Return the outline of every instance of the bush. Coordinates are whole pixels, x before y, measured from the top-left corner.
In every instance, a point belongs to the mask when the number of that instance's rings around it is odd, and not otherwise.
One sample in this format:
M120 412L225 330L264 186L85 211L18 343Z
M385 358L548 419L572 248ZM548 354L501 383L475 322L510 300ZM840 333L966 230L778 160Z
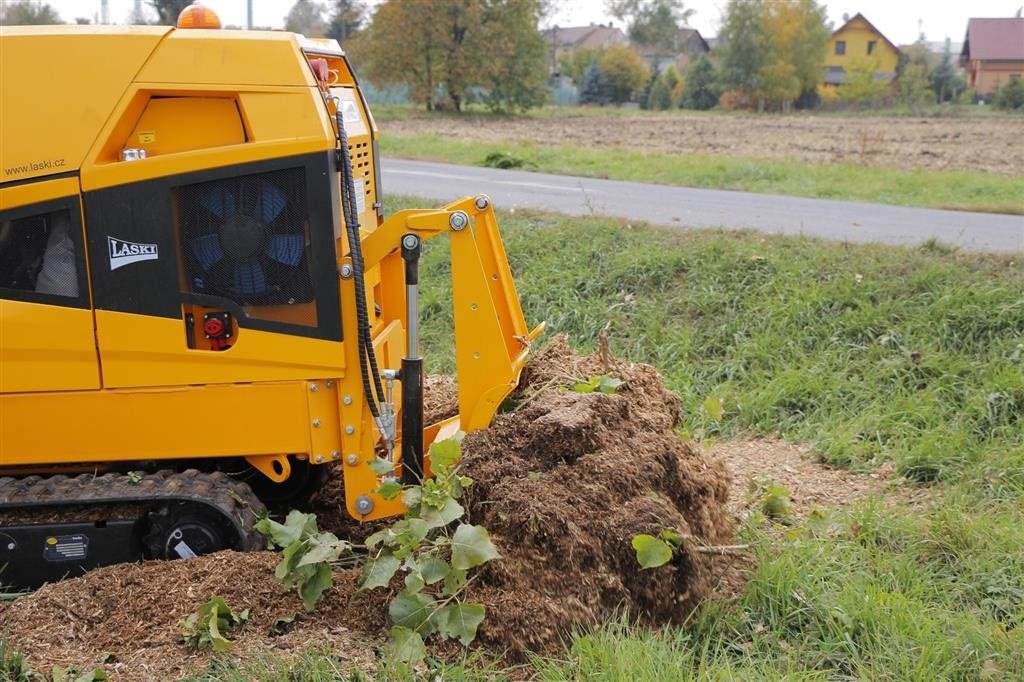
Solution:
M735 90L727 90L722 93L719 98L719 105L724 111L745 110L749 110L751 106L750 100L742 90L737 89Z
M579 92L579 104L594 104L603 105L609 102L609 89L608 80L595 57L583 72Z
M993 104L998 108L1008 110L1020 110L1024 111L1024 79L1017 77L1011 79L1008 83L999 88L994 95L993 100Z
M702 55L687 68L680 106L688 109L707 110L713 108L719 101L719 88L717 84L717 76L713 65L707 57Z
M522 168L527 161L507 151L493 151L484 158L482 165L493 168L506 169Z
M623 103L630 101L635 93L643 89L648 80L650 71L645 61L633 50L623 45L615 45L603 52L598 58L600 69L604 74L608 84L608 94L612 102Z
M648 108L655 110L666 110L672 107L671 95L671 91L664 78L659 77L654 83L651 89L648 102Z

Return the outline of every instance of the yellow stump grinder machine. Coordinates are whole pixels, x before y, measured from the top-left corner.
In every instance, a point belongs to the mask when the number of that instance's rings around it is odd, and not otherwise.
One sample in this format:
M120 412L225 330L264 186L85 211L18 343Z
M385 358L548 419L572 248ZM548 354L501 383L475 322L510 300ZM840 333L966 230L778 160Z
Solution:
M299 504L324 482L329 465L342 469L347 513L361 521L402 513L401 502L374 495L382 480L370 465L379 457L396 463L395 476L412 482L429 473L428 445L457 431L484 428L516 383L537 330L527 328L489 198L468 197L436 210L402 210L384 220L376 127L348 60L337 43L284 32L221 30L213 12L195 4L184 11L176 27L0 27L0 479L0 585L30 587L108 564L152 558L185 558L226 548L251 551L263 545L252 525L265 506ZM423 240L444 234L450 239L459 416L436 424L423 424L423 373L418 344L418 261Z

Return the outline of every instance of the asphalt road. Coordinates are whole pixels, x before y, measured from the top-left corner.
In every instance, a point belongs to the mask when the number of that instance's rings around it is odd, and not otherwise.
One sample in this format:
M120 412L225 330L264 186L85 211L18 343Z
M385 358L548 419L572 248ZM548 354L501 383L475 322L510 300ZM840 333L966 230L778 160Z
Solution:
M576 215L606 215L683 228L752 229L769 233L808 235L837 241L915 245L932 238L967 250L997 252L1024 252L1024 216L950 211L717 190L695 189L652 184L594 179L389 158L382 159L382 183L385 194L413 195L445 202L467 195L488 194L499 209L534 208Z

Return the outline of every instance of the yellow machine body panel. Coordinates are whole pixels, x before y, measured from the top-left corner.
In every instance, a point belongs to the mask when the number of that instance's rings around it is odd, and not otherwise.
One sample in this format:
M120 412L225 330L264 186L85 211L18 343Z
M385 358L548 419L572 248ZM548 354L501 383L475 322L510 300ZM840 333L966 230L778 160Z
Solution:
M0 362L4 370L0 373L0 393L44 391L61 391L100 388L99 376L91 311L79 309L0 299L0 318L5 323L0 331ZM0 407L0 419L9 419L7 412Z
M0 147L0 182L29 179L78 169L118 100L163 37L171 30L167 27L83 27L71 33L63 26L12 27L2 26L3 51L0 57L0 98L3 102L3 143Z
M304 452L310 449L306 382L262 382L250 384L228 384L145 389L0 396L4 419L19 424L19 428L2 428L0 445L6 466L69 464L68 452L76 455L74 462L91 463L139 460L139 454L158 449L162 458L195 458L197 450L211 456L237 456L240 451L251 455ZM232 428L215 428L215 424L232 424Z
M246 141L245 131L235 98L223 97L163 97L150 99L126 142L147 150L147 155L155 156L223 146L240 145ZM185 121L197 122L192 125L181 125Z
M311 41L286 32L51 27L43 29L3 29L0 146L5 172L0 187L0 475L67 468L117 470L130 462L245 460L274 483L286 482L293 462L343 462L347 510L359 520L401 513L401 502L372 494L381 481L368 464L383 452L385 438L371 414L360 371L355 278L341 200L339 118L347 134L362 254L366 320L380 369L398 367L406 353L407 303L400 244L404 235L451 237L460 419L424 427L425 443L463 429L484 428L518 380L530 342L541 329L527 330L490 203L484 197L464 199L437 210L403 211L383 221L374 123L343 53L333 41ZM28 166L34 161L59 159L61 165ZM394 405L401 402L401 383L395 382Z
M254 381L275 381L340 376L344 374L343 346L341 342L290 336L259 330L235 328L235 343L221 352L188 348L182 320L99 310L96 314L97 339L103 361L105 388L173 386L182 384L235 383ZM138 344L139 337L151 340L143 347Z
M88 306L74 307L68 305L64 295L40 294L36 300L12 300L6 297L0 298L0 394L18 392L96 389L100 387L99 367L94 332L93 312ZM70 228L81 234L79 188L75 178L61 178L0 188L0 213L21 217L7 210L32 203L67 213ZM17 232L17 221L0 219L0 249L11 246L24 237ZM7 419L7 414L0 409L0 420Z

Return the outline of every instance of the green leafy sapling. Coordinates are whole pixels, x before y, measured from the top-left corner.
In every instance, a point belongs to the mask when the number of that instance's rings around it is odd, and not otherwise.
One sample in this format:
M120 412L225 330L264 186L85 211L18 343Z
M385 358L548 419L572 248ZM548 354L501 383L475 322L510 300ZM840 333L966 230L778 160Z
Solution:
M400 494L407 509L406 516L389 527L370 536L365 542L369 557L363 568L360 589L365 590L388 586L400 572L404 575L402 585L389 605L391 654L403 661L421 660L425 655L424 638L432 634L458 640L467 646L475 637L477 629L486 615L483 605L462 602L461 595L469 581L468 571L500 556L485 528L459 521L465 516L465 509L458 501L472 480L458 473L456 465L461 454L462 433L452 438L433 444L430 449L430 462L432 477L424 479L420 485L394 487L391 480L385 480L376 492L392 500Z
M331 562L336 560L351 548L351 544L338 538L332 533L319 531L315 515L292 510L287 516L283 524L268 518L261 519L254 527L267 538L270 548L279 547L283 549L281 560L275 571L275 578L286 587L295 587L307 610L312 610L332 583Z
M198 609L180 622L183 640L189 649L194 650L211 648L217 651L226 651L232 648L233 642L225 637L228 631L245 623L249 617L249 609L234 613L221 596L213 596L209 601L199 606Z

